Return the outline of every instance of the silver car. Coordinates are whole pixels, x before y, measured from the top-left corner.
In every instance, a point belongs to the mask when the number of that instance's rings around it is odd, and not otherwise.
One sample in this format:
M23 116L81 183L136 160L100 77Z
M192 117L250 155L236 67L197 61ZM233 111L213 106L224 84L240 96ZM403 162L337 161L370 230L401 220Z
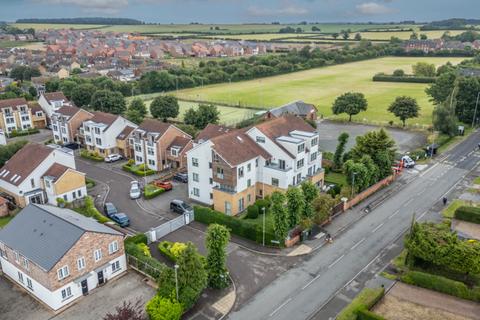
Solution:
M137 199L141 197L141 193L140 186L138 182L139 181L131 181L130 194L130 198L133 199Z

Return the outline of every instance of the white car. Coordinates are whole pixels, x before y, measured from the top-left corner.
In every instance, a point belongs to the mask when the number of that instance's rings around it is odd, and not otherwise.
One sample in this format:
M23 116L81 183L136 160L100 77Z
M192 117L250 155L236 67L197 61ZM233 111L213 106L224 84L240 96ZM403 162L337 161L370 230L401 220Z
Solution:
M130 194L130 198L133 199L137 199L141 197L141 193L140 186L138 182L139 181L131 181Z
M114 162L122 159L122 156L118 154L111 154L106 157L105 157L104 161L108 163Z
M406 168L413 168L415 165L415 161L411 159L408 155L406 155L402 157L403 165Z

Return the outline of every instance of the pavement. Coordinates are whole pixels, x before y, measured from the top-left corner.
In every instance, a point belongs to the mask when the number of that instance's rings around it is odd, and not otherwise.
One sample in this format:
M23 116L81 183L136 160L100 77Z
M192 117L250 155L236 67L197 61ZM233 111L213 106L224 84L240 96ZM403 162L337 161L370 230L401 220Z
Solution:
M477 150L477 144L480 139L478 130L461 143L443 155L434 163L422 171L413 172L408 182L361 219L350 225L336 237L333 244L321 246L300 263L277 278L252 298L239 309L229 315L229 319L324 319L333 318L339 310L334 311L321 317L316 317L339 293L362 273L375 263L380 256L399 250L395 244L408 229L414 216L418 219L430 219L429 209L439 204L443 196L451 193L470 171L476 167L480 159L480 154ZM432 215L432 219L438 219L438 215Z
M16 137L7 139L7 143L10 143L15 141L24 140L31 142L43 143L53 138L52 131L47 129L40 129L40 132L36 134L29 135Z

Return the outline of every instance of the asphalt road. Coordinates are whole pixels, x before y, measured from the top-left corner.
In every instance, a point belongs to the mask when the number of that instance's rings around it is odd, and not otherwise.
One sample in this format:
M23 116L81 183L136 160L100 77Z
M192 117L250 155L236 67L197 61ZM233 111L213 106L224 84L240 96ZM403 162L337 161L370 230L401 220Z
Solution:
M443 156L435 163L412 179L405 187L343 233L330 245L324 246L303 263L283 274L251 299L244 307L230 315L229 319L309 319L330 300L330 298L370 265L382 251L386 247L390 245L407 230L411 223L413 214L420 218L461 180L480 161L480 154L477 150L477 144L480 139L480 133L477 131L459 145Z

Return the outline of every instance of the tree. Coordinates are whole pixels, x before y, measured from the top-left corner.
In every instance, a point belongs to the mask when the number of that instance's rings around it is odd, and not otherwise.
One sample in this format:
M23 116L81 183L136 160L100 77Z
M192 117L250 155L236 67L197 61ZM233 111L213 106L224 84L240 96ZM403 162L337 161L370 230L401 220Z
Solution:
M98 89L94 85L89 83L85 83L77 86L72 90L71 95L71 99L75 104L76 106L80 107L84 107L89 106L90 102L91 102L92 96L96 91Z
M333 33L332 36L335 40L339 37L339 33Z
M432 98L429 100L435 104L440 104L446 101L447 97L451 94L455 86L456 76L455 72L447 72L438 76L433 84L425 90L427 94Z
M435 65L424 62L419 62L412 66L413 72L414 75L420 77L435 77L436 71Z
M34 88L36 87L30 86L28 90L29 94L33 97L36 97L37 95L37 90Z
M182 304L172 298L163 297L156 294L146 305L146 311L148 315L150 320L180 320L183 312Z
M207 228L206 243L205 243L207 250L207 264L206 268L208 273L208 283L210 287L219 289L228 287L229 283L228 272L226 264L226 248L230 239L230 232L225 226L217 224L212 224Z
M107 90L97 90L93 95L91 99L90 107L95 110L115 114L123 114L126 109L126 104L125 100L123 96L120 92L115 92Z
M335 200L328 194L324 193L322 193L315 198L312 204L313 209L315 214L313 219L316 224L320 225L329 219L331 212L332 209L335 204Z
M307 180L302 183L301 186L305 201L305 205L303 215L304 218L308 219L312 219L314 215L314 213L312 205L313 200L318 196L319 192L318 188L310 181Z
M420 39L423 40L427 40L428 38L427 34L420 34Z
M139 110L130 108L129 107L126 113L125 112L126 119L138 125L143 122L144 118Z
M405 96L401 96L396 98L394 102L389 106L388 111L392 113L402 121L404 128L407 119L414 118L418 117L420 108L417 103L416 99L409 97Z
M145 117L147 114L147 109L145 105L145 104L141 98L135 98L130 102L129 109L133 109L138 111L141 115L143 117Z
M396 69L395 71L394 69L393 76L399 77L403 77L405 74L404 70L400 69Z
M418 38L418 34L416 32L412 32L412 34L410 36L410 40L417 40Z
M342 166L342 158L345 151L345 147L347 143L349 138L349 134L345 132L342 132L338 137L338 142L334 156L333 161L336 168L341 168Z
M18 151L25 146L28 142L29 141L24 140L20 140L8 144L6 145L0 145L0 167L1 167Z
M322 30L316 26L312 26L311 31L314 32L319 32Z
M62 91L66 97L70 99L72 95L73 90L77 87L77 83L75 81L67 80L63 80L60 84L60 91Z
M146 320L143 310L143 305L141 300L137 299L135 303L123 301L122 306L117 306L114 313L107 313L103 318L103 320Z
M435 130L448 135L451 137L455 136L457 129L457 120L455 114L454 108L450 107L450 103L447 101L435 106L433 113L433 126Z
M273 216L273 226L274 232L277 238L281 241L285 240L287 236L289 231L288 214L287 210L285 206L285 195L278 191L274 191L271 196L271 206L270 210Z
M349 39L350 35L348 31L343 31L342 34L343 39L345 40Z
M218 123L220 113L215 105L211 104L206 105L201 103L196 111L193 107L188 109L184 116L184 120L185 124L192 125L196 128L200 130L204 129L209 123Z
M367 182L367 186L370 186L376 183L379 179L380 175L378 166L377 166L369 155L364 155L359 161L359 163L363 164L367 170L368 175L366 178Z
M152 102L150 106L150 112L153 117L159 119L159 118L166 122L168 118L176 118L179 113L179 106L177 98L168 94L167 96L159 96L155 98Z
M352 115L356 115L362 111L367 111L367 101L362 93L348 92L338 97L337 97L332 107L332 112L336 115L343 113L349 114L349 122L352 118Z
M362 37L360 33L356 33L354 38L357 42L358 41L362 40Z
M456 100L455 113L460 121L467 123L472 123L475 111L477 96L480 91L480 83L477 77L463 77L458 80L458 88L456 96L454 97ZM477 119L480 115L480 112L478 109L476 115Z
M298 188L294 187L289 187L286 193L287 205L288 217L287 215L289 229L294 228L299 223L300 219L303 215L305 206L305 199L302 190Z
M367 167L363 163L357 162L352 161L354 160L349 160L344 163L343 170L345 175L347 179L347 183L354 188L356 192L363 190L369 186L370 178L370 174Z

